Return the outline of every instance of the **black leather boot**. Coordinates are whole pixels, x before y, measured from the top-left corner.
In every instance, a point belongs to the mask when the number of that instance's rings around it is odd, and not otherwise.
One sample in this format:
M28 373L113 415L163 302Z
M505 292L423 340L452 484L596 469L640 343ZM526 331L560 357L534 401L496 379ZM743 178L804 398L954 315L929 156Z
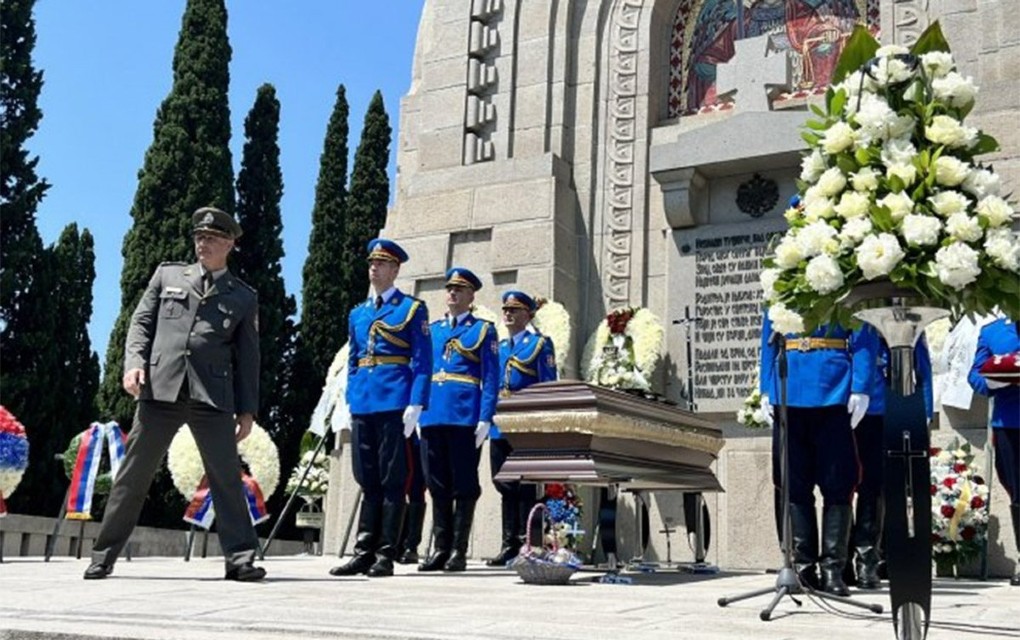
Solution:
M415 564L419 563L418 547L421 541L423 524L425 515L425 503L412 502L407 507L404 524L401 536L400 552L397 562L401 564Z
M1014 535L1018 557L1013 576L1011 577L1010 584L1013 586L1020 586L1020 504L1011 504L1010 509Z
M345 563L329 570L329 574L335 576L349 576L367 573L376 561L375 550L381 528L382 506L379 502L366 502L363 498L360 509L357 538L353 557Z
M816 513L813 505L790 504L793 559L794 567L803 587L813 590L820 590L820 584L817 571L818 553L818 530Z
M880 556L878 547L882 529L882 520L881 507L878 500L861 500L859 497L856 509L856 520L853 527L853 533L851 545L856 553L856 584L858 588L866 590L877 589L880 585L878 570Z
M453 525L453 501L433 499L432 503L434 547L432 555L418 567L418 571L426 572L441 571L450 557L452 545Z
M466 554L470 538L470 534L476 502L475 500L457 500L453 517L453 550L449 560L444 564L443 571L448 572L460 572L466 570Z
M382 509L382 524L380 544L376 551L376 561L367 572L368 577L385 577L393 575L394 563L397 553L397 546L404 519L405 506L404 501L394 503L384 502Z
M517 507L517 500L502 496L501 501L502 547L499 553L494 557L486 561L486 565L492 567L503 567L517 556L522 542L516 533L518 520Z
M820 561L822 578L822 590L833 595L848 596L849 590L842 577L843 568L846 564L852 512L851 505L826 505L823 510L822 539L822 553Z

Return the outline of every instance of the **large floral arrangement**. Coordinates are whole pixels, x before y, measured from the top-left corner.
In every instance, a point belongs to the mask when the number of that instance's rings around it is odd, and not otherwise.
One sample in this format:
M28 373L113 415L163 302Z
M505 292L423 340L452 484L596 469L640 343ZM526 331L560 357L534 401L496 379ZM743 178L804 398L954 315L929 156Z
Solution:
M562 304L540 298L536 301L538 309L534 316L532 324L540 333L549 337L553 343L558 373L560 377L564 377L566 364L569 360L572 342L572 333L570 317L566 309Z
M239 443L238 450L242 459L249 469L253 478L257 481L263 495L268 498L275 490L279 482L280 474L280 463L277 449L269 435L260 425L254 424L250 435ZM205 472L202 461L190 429L186 426L178 431L170 446L167 462L175 488L187 499L191 500Z
M584 378L590 383L613 388L626 389L650 390L650 379L661 357L664 332L661 320L647 308L624 308L611 311L600 324L586 346L582 366Z
M989 514L988 509L988 488L983 478L978 474L969 443L960 444L956 439L946 449L932 448L930 454L932 509L932 551L936 563L958 564L976 556L980 551L987 534Z
M808 121L803 136L809 146L798 184L801 195L785 214L790 227L765 262L762 283L773 323L782 332L803 333L829 321L848 324L850 311L838 303L856 284L884 279L952 309L956 313L988 313L998 303L1009 317L1020 317L1020 242L1009 226L1015 210L1003 197L1000 176L974 158L999 148L994 138L962 123L973 108L978 90L971 78L962 75L936 22L908 49L897 45L882 46L863 28L856 29L844 50L825 98L825 109L811 107L817 118Z
M7 409L0 405L0 518L7 514L5 500L10 497L19 484L28 465L29 445L26 432L22 424Z
M549 523L545 531L545 540L547 545L574 550L583 538L584 532L580 527L583 510L583 504L573 485L567 484L552 483L546 484L543 500L548 516Z

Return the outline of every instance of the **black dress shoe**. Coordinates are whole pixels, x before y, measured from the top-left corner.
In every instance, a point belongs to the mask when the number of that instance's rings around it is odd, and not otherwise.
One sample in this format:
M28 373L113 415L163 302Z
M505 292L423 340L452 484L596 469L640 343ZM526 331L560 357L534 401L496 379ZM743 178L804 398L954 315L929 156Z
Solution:
M344 564L340 565L329 570L329 574L335 576L351 576L361 574L366 574L374 564L376 559L373 554L361 554L355 556L350 560Z
M89 566L84 573L84 579L89 580L103 579L113 573L113 566L95 562L89 565Z
M462 572L466 570L466 556L462 551L455 550L450 557L450 559L444 564L443 569L444 572Z
M416 550L407 549L403 552L398 559L397 562L401 564L417 564L420 560L419 555Z
M1010 580L1010 586L1020 586L1020 569L1019 567Z
M238 567L226 571L225 579L242 582L255 582L263 580L266 575L266 569L249 564Z
M503 548L497 556L486 561L486 565L490 567L504 567L518 555L518 549L508 546Z
M368 569L367 574L370 577L386 577L393 576L394 572L393 561L385 556L378 558L376 562Z
M427 561L418 566L418 572L431 572L444 570L443 569L446 563L450 558L450 551L438 551L431 556Z

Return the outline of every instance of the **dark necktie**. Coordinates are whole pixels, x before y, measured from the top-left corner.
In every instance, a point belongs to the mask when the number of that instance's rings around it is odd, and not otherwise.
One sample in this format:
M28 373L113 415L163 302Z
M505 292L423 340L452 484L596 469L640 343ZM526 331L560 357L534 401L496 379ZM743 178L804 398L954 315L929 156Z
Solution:
M380 309L383 304L383 297L380 295L375 298L375 306L377 310Z
M457 324L457 319L456 317L452 317L450 322L451 326L451 328L456 328Z
M214 278L212 273L207 271L203 276L203 293L208 294L213 287Z

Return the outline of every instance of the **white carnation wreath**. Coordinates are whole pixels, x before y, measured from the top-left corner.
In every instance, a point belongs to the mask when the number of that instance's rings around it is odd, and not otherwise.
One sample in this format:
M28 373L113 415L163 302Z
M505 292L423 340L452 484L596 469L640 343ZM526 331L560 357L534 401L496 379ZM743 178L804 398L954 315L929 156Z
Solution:
M251 472L252 477L257 481L264 497L271 496L279 483L280 473L280 463L277 448L268 433L259 424L253 424L252 433L238 444L239 453ZM178 431L171 444L167 462L175 488L188 500L192 498L201 481L205 471L198 449L190 429L186 425Z

